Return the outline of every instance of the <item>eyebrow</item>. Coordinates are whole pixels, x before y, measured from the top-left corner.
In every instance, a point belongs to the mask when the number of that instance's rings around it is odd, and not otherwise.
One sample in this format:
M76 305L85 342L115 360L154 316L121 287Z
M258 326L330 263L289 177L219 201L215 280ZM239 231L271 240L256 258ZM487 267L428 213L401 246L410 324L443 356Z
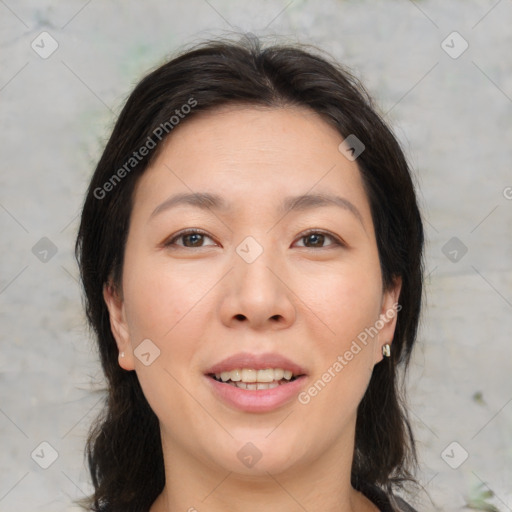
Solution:
M291 211L304 211L319 207L336 206L341 208L353 214L360 222L364 226L362 215L356 206L347 199L336 195L321 193L315 194L305 194L297 196L289 196L284 198L280 206L280 213L285 214ZM161 213L177 206L186 205L191 206L205 210L213 210L221 212L227 212L231 210L231 205L226 202L225 199L218 195L210 193L201 193L181 193L173 195L156 207L150 215L150 219Z

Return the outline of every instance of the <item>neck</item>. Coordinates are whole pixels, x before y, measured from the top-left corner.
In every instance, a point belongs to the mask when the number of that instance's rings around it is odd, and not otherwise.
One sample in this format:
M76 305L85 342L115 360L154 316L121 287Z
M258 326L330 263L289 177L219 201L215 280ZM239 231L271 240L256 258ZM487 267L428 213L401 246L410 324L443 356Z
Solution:
M173 512L177 511L198 512L206 508L211 512L260 512L264 510L279 510L285 512L301 512L305 510L309 512L374 512L379 510L364 495L352 488L350 481L350 470L352 461L353 447L332 446L320 457L305 463L303 467L294 467L280 473L272 473L263 469L252 475L243 475L217 467L209 466L198 460L180 453L176 446L171 446L163 440L166 480L166 486L151 508L149 512Z

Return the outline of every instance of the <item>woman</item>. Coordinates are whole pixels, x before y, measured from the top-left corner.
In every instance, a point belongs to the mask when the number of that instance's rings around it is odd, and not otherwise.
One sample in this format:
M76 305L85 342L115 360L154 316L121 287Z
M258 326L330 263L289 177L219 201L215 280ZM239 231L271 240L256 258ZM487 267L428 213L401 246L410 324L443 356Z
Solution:
M104 412L89 436L87 454L95 492L86 506L95 511L203 511L318 510L369 511L414 510L393 493L409 480L416 465L414 441L398 389L399 368L406 369L415 339L421 304L423 229L409 170L399 144L375 111L366 92L348 72L310 48L283 46L263 48L255 37L236 42L215 40L185 52L143 78L126 102L94 174L85 200L76 248L85 294L87 315L96 335L109 392Z

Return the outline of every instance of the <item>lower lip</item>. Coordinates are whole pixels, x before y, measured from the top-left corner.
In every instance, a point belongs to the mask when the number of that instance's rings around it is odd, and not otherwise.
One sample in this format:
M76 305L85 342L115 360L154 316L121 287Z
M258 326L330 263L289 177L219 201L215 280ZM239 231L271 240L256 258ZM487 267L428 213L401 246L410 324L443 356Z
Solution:
M252 390L242 389L226 383L220 382L208 376L205 376L213 390L214 394L223 401L234 408L247 412L263 413L272 411L282 406L297 397L306 380L306 376L299 377L293 381L286 384L282 384L274 388L262 390Z

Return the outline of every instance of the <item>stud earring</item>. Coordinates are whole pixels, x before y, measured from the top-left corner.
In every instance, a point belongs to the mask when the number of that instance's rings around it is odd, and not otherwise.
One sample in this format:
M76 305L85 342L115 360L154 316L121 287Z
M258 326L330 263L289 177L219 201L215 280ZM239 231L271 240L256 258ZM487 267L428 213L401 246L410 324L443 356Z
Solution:
M382 355L385 357L390 357L390 344L387 343L382 346Z
M123 358L125 357L125 355L124 351L120 353L120 357Z

